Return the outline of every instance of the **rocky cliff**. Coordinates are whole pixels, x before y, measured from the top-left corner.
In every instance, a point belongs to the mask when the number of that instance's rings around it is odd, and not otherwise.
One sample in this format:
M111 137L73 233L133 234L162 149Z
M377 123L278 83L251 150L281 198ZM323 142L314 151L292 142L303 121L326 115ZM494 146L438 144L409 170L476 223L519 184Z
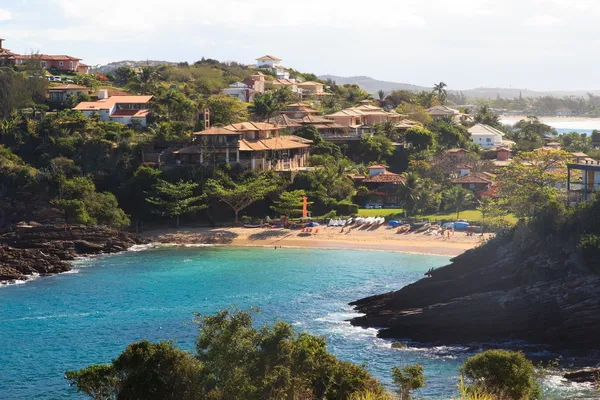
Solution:
M450 265L434 270L430 278L425 278L398 291L371 297L352 303L364 316L352 319L351 323L356 326L381 328L378 336L389 338L405 338L421 342L454 344L508 339L550 344L562 348L600 348L600 274L597 267L585 263L576 249L567 247L559 241L551 238L539 238L514 232L505 237L496 239L483 246L455 258Z
M130 234L104 227L96 227L92 228L77 226L72 226L67 229L61 225L20 224L0 231L0 281L26 280L28 276L35 274L48 275L69 271L71 267L69 261L74 260L76 256L82 256L123 251L136 244L141 244L141 240Z

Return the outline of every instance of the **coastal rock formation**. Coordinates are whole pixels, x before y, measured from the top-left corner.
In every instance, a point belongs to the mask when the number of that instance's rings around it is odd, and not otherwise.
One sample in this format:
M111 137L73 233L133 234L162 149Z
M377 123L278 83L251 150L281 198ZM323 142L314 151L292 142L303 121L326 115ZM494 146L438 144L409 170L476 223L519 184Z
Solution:
M76 256L81 256L124 251L136 244L142 244L142 240L128 233L119 231L104 227L92 227L72 226L67 229L62 225L42 225L32 223L28 224L21 224L0 231L0 281L25 280L33 274L48 275L69 271L71 267L69 261L74 260Z
M350 303L366 315L352 319L351 323L356 326L381 328L378 336L386 338L406 338L420 342L454 344L499 340L522 340L553 345L562 348L600 348L600 274L596 266L586 265L576 250L550 238L538 239L526 235L519 237L518 232L506 237L496 239L483 246L465 253L453 259L451 264L433 271L430 278L425 278L398 291L371 297Z

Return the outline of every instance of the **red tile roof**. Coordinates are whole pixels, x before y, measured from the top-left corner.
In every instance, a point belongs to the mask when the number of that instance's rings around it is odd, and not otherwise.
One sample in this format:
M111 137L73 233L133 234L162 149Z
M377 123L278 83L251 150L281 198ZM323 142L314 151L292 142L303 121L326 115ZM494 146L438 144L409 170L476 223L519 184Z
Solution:
M362 182L369 183L400 183L405 182L405 178L403 176L389 172L383 173L368 177Z
M479 173L471 173L462 177L457 178L452 180L451 182L457 184L489 184L493 183L489 175L485 173Z

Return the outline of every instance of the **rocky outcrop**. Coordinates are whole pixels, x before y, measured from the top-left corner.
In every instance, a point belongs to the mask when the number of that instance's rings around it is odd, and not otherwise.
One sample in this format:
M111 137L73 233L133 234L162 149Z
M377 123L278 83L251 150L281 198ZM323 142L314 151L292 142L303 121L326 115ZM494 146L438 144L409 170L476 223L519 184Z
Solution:
M573 371L565 373L563 377L568 380L574 382L583 383L587 382L596 383L600 382L600 368L591 368L588 369Z
M420 342L454 344L499 340L524 340L535 343L551 344L561 348L600 348L600 276L593 266L585 265L575 249L570 249L550 238L543 240L528 236L518 237L516 232L507 237L499 238L453 259L451 264L433 271L430 278L425 278L398 291L363 299L352 303L364 316L352 319L351 323L356 326L381 328L378 336L389 338L406 338Z
M0 281L26 280L28 276L36 274L43 275L49 275L69 271L71 267L69 261L73 260L78 256L83 256L124 251L136 244L142 244L142 240L128 233L119 231L104 227L95 227L71 226L66 229L61 225L42 225L31 223L29 224L20 224L0 231Z

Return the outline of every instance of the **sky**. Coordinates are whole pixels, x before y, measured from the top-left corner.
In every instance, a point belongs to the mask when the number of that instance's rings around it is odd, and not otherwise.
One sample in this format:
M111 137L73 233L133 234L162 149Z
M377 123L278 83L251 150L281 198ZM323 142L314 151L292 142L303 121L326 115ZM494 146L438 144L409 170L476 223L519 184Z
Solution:
M600 89L600 24L600 0L381 0L372 2L352 0L168 0L104 0L100 2L76 0L0 0L0 37L5 38L4 47L18 53L66 54L82 58L85 63L94 65L123 60L197 61L203 57L251 64L259 57L268 54L281 58L284 66L305 72L343 76L369 76L377 79L427 86L442 80L455 90L482 87L528 88L534 90L585 90Z

